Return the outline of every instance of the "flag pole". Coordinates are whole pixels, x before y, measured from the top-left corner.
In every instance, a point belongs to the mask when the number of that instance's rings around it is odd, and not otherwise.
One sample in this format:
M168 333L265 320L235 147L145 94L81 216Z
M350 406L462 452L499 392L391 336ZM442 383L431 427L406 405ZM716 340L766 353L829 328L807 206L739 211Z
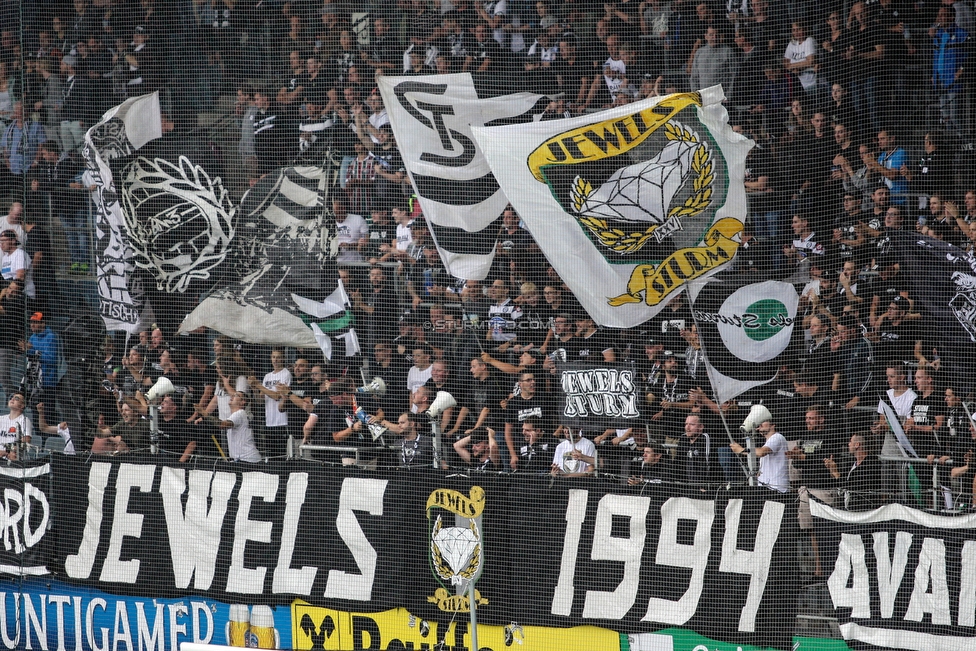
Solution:
M736 455L736 460L740 467L747 476L750 486L756 485L755 466L756 459L755 454L755 447L750 436L746 440L748 455L748 468L744 467L741 460ZM713 393L711 397L712 401L716 404L720 418L730 443L738 443L732 435L723 410L713 385L712 388ZM699 345L705 365L706 377L710 366L706 349L699 337ZM689 308L697 330L698 324L695 313L689 287L686 291Z

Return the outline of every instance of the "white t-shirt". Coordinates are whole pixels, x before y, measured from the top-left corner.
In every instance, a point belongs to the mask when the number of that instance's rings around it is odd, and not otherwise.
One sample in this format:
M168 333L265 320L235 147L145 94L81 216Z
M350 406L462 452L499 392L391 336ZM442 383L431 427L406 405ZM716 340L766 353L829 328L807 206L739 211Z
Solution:
M604 75L604 79L609 93L614 100L622 88L624 81L623 77L626 75L626 65L622 59L614 59L611 57L604 62L604 69L609 68L611 72L617 73L613 76Z
M30 420L23 414L12 420L8 414L0 416L0 446L17 442L19 438L32 437L33 433L32 424ZM18 425L20 432L20 437L18 437Z
M339 244L358 243L360 239L368 237L368 227L364 218L360 215L352 213L348 213L345 220L341 223L337 221L336 225L337 241ZM363 259L355 248L341 248L337 257L337 262L359 262Z
M817 43L813 37L808 37L801 43L792 40L785 50L784 57L792 63L803 61L808 57L817 55ZM815 68L811 66L800 71L797 76L802 86L805 90L815 86L817 82L817 77Z
M407 379L407 387L410 392L414 391L418 388L426 383L432 376L432 364L422 371L415 366L409 367Z
M593 458L596 453L595 445L588 439L582 437L571 443L568 439L560 442L555 451L552 465L556 465L562 472L567 474L574 473L583 473L590 470L591 465L581 460L575 460L571 456L574 449L580 451L583 455Z
M230 415L230 394L225 390L222 378L218 378L215 388L215 395L217 399L218 417L222 420L228 420ZM243 392L250 397L250 389L245 376L238 376L235 385L236 392Z
M895 397L893 389L889 389L886 394L898 417L903 420L910 416L912 411L912 407L917 395L913 390L907 389L901 396ZM878 414L883 414L882 404L880 400L877 411Z
M783 435L777 432L770 437L763 446L770 448L770 453L760 458L760 470L758 478L759 483L779 492L785 492L789 490L790 486L788 468L788 459L785 454L788 447L788 443Z
M399 251L406 251L413 242L409 224L404 225L398 223L396 227L396 249Z
M265 394L265 415L267 427L277 427L286 426L288 423L287 413L279 411L278 406L278 402ZM271 391L277 391L277 384L290 385L292 378L291 373L286 367L277 372L272 371L265 375L262 383L265 388Z
M0 275L6 280L11 280L15 278L19 270L24 269L25 273L23 290L26 295L31 298L36 298L36 292L32 277L32 268L30 259L22 248L16 248L12 252L0 254Z
M260 462L262 458L254 443L254 439L247 415L243 410L238 410L225 419L235 423L233 427L227 430L228 448L229 455L232 459L254 463Z

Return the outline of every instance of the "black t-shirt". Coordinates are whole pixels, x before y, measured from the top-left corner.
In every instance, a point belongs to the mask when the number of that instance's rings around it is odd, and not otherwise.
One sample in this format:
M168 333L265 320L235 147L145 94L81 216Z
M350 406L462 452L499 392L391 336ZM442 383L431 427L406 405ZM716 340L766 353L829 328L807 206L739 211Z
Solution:
M802 437L802 433L806 431L805 420L806 411L813 404L812 400L803 396L796 391L792 381L786 380L775 380L767 386L767 390L763 402L768 406L778 430L789 441L795 440ZM760 439L761 435L757 434L753 436L757 443L757 447L761 446Z
M660 401L667 401L673 403L683 403L688 401L690 390L697 385L690 377L683 373L679 373L670 380L662 373L659 383L659 392L655 392L659 402L652 411L656 412L660 410ZM685 419L690 412L686 409L677 408L671 405L664 413L664 420L665 434L669 436L679 436L683 435Z
M850 43L854 48L854 62L852 69L855 79L859 81L878 74L881 67L881 59L865 59L859 56L875 50L878 45L883 46L885 42L884 35L876 25L871 25L861 31L856 23L850 33Z
M549 472L555 450L558 444L555 438L547 435L531 446L519 431L514 438L519 457L519 463L518 467L520 472L545 473Z
M371 367L372 373L382 378L387 386L386 394L378 401L388 419L394 421L398 416L409 408L409 400L410 396L407 386L407 378L410 365L399 356L394 356L389 367L383 367L378 365ZM451 394L457 397L461 394Z
M927 397L919 395L913 402L910 417L917 426L934 427L937 423L937 417L945 414L945 402L943 397L934 393ZM915 431L909 432L909 437L917 454L922 457L929 454L942 455L946 449L944 442L940 439L948 429L944 426L934 432L923 431Z
M288 419L288 427L292 435L300 441L301 437L302 428L307 420L307 414L301 407L297 406L290 396L283 401ZM306 397L316 397L318 388L307 376L301 379L293 378L289 386L290 394L302 399Z
M914 348L917 341L924 338L918 321L903 320L898 324L885 320L878 334L879 341L876 347L876 357L879 362L885 364L906 362L914 359Z
M808 346L804 371L805 379L807 383L818 386L820 392L828 392L831 388L834 373L839 370L839 361L831 349L830 338L826 337L820 344L814 341Z
M204 394L208 385L215 387L217 383L217 378L216 371L211 367L205 367L203 371L195 370L188 370L181 373L179 380L175 385L187 388L187 395L190 401L195 404L199 401Z
M579 336L574 338L576 345L576 351L575 360L582 361L601 363L603 362L603 351L614 348L607 333L601 329L597 329L593 334L588 337Z
M522 436L521 432L522 422L531 417L541 418L543 431L550 432L554 431L557 418L557 413L550 397L536 392L531 399L526 399L519 395L515 396L508 401L504 414L505 424L512 424L514 440L519 441Z
M158 421L160 433L160 449L178 456L182 455L190 442L196 440L196 432L191 424L186 423L186 418L190 415L184 410L179 410L174 418L168 422L161 415ZM198 453L195 449L193 453Z
M481 381L471 378L467 385L467 395L464 405L468 407L471 413L471 417L475 423L484 407L490 409L488 418L484 424L497 430L503 422L502 415L501 401L505 400L509 394L509 383L497 373L491 372L485 381Z
M682 302L681 306L675 310L667 307L650 320L648 329L652 338L664 344L666 348L676 352L683 350L687 345L685 341L681 336L681 331L690 328L694 323L690 310L686 303Z
M579 94L582 85L582 81L585 76L592 81L594 71L578 56L572 64L561 56L552 65L552 69L556 72L557 78L561 80L560 91L564 93L568 101L575 102Z

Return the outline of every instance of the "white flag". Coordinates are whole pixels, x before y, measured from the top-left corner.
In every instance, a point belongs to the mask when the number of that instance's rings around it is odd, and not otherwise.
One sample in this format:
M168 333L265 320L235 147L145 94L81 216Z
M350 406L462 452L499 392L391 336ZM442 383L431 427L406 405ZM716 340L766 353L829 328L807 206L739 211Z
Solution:
M699 91L654 98L597 113L569 119L473 129L474 137L484 152L499 183L554 268L589 313L601 326L632 327L652 318L690 280L708 277L728 265L737 250L747 209L744 181L745 156L754 143L730 129L720 86Z
M479 98L470 74L458 74L403 77L380 76L377 80L404 163L445 266L452 275L460 278L481 280L486 277L494 257L496 237L501 225L501 215L508 202L481 151L472 138L471 127L497 123L530 121L545 108L544 96L522 93L491 98Z

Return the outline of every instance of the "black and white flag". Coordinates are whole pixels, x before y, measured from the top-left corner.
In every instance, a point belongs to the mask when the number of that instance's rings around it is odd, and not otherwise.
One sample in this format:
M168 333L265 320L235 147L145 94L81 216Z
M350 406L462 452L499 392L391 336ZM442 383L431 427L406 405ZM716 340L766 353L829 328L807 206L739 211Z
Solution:
M534 121L546 106L546 99L541 95L522 93L489 98L479 98L470 74L460 74L405 77L380 76L377 80L407 171L419 200L445 267L454 277L481 280L486 277L494 256L497 234L501 225L501 215L509 201L499 186L472 134L471 127Z
M717 402L722 403L752 388L773 380L786 355L794 336L799 298L794 287L789 283L774 281L744 284L727 280L714 279L702 285L691 284L692 313L697 326L699 340L706 357L706 367Z
M608 427L625 427L620 423L634 422L640 417L638 383L637 375L632 364L606 364L601 361L597 363L591 362L559 363L557 369L561 392L558 396L560 423L576 423L587 428Z
M332 344L329 336L345 339L347 354L355 354L359 350L346 299L333 264L334 221L327 207L329 194L336 185L338 163L326 167L290 167L277 169L263 177L242 199L232 256L226 263L229 267L227 284L218 288L185 318L180 331L191 331L203 325L232 337L252 343L322 349L327 358L331 356Z
M109 330L120 330L132 333L138 331L143 321L151 319L144 289L135 272L137 255L131 244L122 207L109 161L131 154L152 140L162 136L162 121L158 95L154 93L130 99L106 112L98 123L86 133L83 154L86 164L83 180L86 187L95 187L92 196L95 207L96 266L100 304L100 314Z
M976 268L976 256L939 240L925 237L911 231L896 230L886 234L891 244L891 253L900 266L899 278L904 278L911 297L928 312L922 316L925 335L935 343L955 389L965 395L973 385L972 370L976 357Z

